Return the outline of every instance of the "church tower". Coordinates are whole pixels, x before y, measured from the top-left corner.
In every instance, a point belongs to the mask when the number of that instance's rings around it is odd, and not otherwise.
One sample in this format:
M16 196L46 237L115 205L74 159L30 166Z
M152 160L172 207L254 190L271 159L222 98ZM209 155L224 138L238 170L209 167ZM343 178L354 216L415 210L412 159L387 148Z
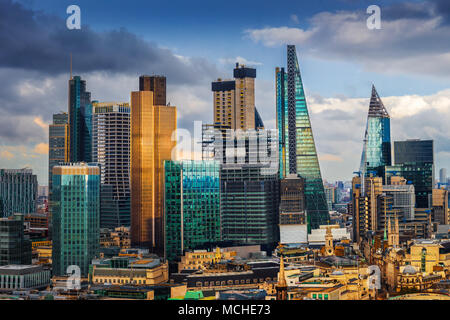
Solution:
M280 266L279 277L278 282L276 286L276 300L287 300L287 284L285 279L284 260L283 255L281 255L280 260Z

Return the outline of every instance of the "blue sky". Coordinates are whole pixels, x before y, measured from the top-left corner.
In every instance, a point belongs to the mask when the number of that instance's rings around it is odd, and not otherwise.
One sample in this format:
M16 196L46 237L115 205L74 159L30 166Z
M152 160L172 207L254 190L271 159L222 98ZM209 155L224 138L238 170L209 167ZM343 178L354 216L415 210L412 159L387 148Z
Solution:
M179 127L191 129L194 120L210 122L212 117L212 96L209 83L219 77L231 77L234 63L238 60L257 67L256 103L267 127L275 127L274 68L286 64L286 44L296 44L323 176L327 180L349 180L358 166L371 87L373 82L391 115L392 140L419 138L435 140L436 168L450 167L450 139L446 132L450 119L450 6L447 0L406 1L402 0L380 1L367 0L291 1L161 1L118 0L100 1L0 0L0 40L5 48L0 54L0 81L5 84L0 88L0 167L33 167L41 183L46 185L48 129L52 114L67 108L68 55L74 53L74 72L85 79L94 99L102 101L129 101L130 91L137 89L137 77L141 74L161 73L168 77L168 100L178 107ZM82 30L65 29L66 9L71 3L81 7ZM381 6L382 30L368 30L366 8L373 4Z

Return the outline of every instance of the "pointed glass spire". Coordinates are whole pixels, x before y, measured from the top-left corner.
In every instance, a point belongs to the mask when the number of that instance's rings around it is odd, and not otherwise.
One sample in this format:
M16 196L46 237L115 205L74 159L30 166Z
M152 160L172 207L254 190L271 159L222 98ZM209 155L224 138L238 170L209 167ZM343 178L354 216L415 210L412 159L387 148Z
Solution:
M368 117L385 117L389 118L389 115L385 107L378 94L374 85L372 85L372 92L370 101Z
M326 201L321 173L311 125L302 81L295 46L287 45L287 73L282 69L277 69L276 73L277 87L277 122L280 140L280 173L281 179L289 174L297 174L305 179L305 195L309 229L318 227L327 224L329 217L328 207Z
M380 175L383 167L391 165L391 148L390 125L390 117L383 103L376 90L374 85L372 85L372 90L364 139L363 149L361 159L360 171L362 176L368 176L372 173L374 175Z

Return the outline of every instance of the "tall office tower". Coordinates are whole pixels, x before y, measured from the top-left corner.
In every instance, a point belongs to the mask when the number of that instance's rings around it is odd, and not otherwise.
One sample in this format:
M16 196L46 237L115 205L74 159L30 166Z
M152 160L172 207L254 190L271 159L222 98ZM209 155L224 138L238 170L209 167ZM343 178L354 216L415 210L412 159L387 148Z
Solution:
M304 180L293 173L280 181L280 209L279 214L280 236L280 242L284 244L289 243L307 243L307 231L305 205L304 184Z
M130 123L130 107L128 103L105 103L93 102L93 146L92 157L94 162L100 164L101 174L101 192L100 227L113 229L122 226L130 226L131 195L130 192L130 136L131 132Z
M55 165L58 165L62 162L69 162L69 157L68 143L69 137L68 114L64 112L53 115L53 123L49 127L49 198L51 202L52 174L52 170Z
M75 76L69 80L69 158L70 162L77 162L82 161L87 162L91 162L92 124L92 116L91 93L86 91L86 81L81 79L79 76Z
M329 220L329 214L315 145L304 90L297 58L295 45L287 45L287 74L283 68L276 68L276 92L277 114L277 127L279 131L279 140L280 148L279 152L280 160L280 178L286 177L289 174L297 174L305 179L305 189L306 203L308 214L308 222L313 229L319 228L320 225L328 224Z
M8 217L15 213L20 213L27 214L36 212L36 205L38 186L37 176L33 174L31 169L24 168L26 169L0 169L0 217Z
M328 208L331 212L334 203L336 202L335 199L335 194L336 188L332 186L324 186L324 189L327 202Z
M390 177L393 176L399 175L405 178L410 183L414 185L416 198L416 208L430 208L432 204L431 205L432 190L434 186L434 178L435 174L434 169L434 153L433 140L424 140L414 139L416 140L398 141L394 141L394 161L395 165L386 167L385 171L386 180L389 181Z
M213 245L221 240L220 223L220 193L219 172L220 164L216 161L189 161L165 161L165 255L169 261L174 261L184 254L185 250L201 249L204 245Z
M362 194L361 185L362 181L361 177L354 177L352 180L352 206L351 204L353 220L353 241L358 242L367 235L367 232L375 231L378 230L378 214L379 210L378 208L379 204L378 200L378 196L382 194L382 177L368 177L364 179L364 184L365 194Z
M370 175L371 172L379 176L383 176L383 167L391 165L391 148L390 125L390 117L374 86L372 86L372 90L367 121L364 140L363 150L361 160L360 172L366 176Z
M153 105L157 105L164 106L166 105L166 77L162 76L156 76L158 75L150 76L144 75L139 77L139 91L153 91Z
M131 93L131 242L133 246L145 247L162 256L164 252L164 235L163 220L164 198L164 173L163 160L172 160L172 150L177 142L171 140L172 134L177 127L176 112L176 107L155 105L152 91L138 91Z
M266 245L272 249L279 240L278 222L279 218L279 179L277 170L271 173L262 171L263 164L223 164L220 172L221 194L221 209L222 239L225 241L230 241L238 245L257 244Z
M3 241L0 241L0 265L31 265L32 261L32 248L30 239L24 233L24 215L22 214L15 213L8 217L0 218L0 239Z
M68 266L75 265L79 267L82 276L87 276L92 259L98 254L100 243L99 213L100 209L100 169L97 164L77 163L62 165L53 167L53 194L54 204L52 212L53 236L52 262L54 275L59 276L66 275Z
M259 114L255 116L255 87L256 69L246 67L237 63L234 72L234 80L225 80L219 79L212 83L212 87L214 104L214 124L229 126L232 130L241 129L241 130L256 129L255 121ZM262 121L258 120L257 126L261 128Z
M446 168L442 168L440 169L439 178L439 183L442 184L447 184L447 172Z

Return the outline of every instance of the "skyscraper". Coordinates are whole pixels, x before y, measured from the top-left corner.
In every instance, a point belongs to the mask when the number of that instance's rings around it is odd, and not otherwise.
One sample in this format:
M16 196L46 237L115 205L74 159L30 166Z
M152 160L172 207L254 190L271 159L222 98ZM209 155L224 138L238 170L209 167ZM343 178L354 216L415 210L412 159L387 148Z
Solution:
M32 261L32 248L30 239L24 235L24 215L16 213L8 217L0 218L0 265L30 265Z
M238 245L258 244L265 245L272 247L279 241L278 221L279 217L279 182L277 169L265 173L262 169L263 165L259 164L223 164L220 171L221 195L221 211L222 239Z
M447 172L446 168L441 168L439 174L439 182L442 184L446 184L447 182Z
M372 173L376 175L383 176L383 167L391 165L391 148L390 125L390 117L374 86L372 86L372 90L367 121L364 140L363 150L361 160L361 166L360 170L362 174L368 175Z
M283 68L276 68L276 92L277 114L277 127L279 131L280 157L280 178L286 177L289 174L297 174L305 179L305 192L308 221L309 228L318 228L320 225L329 223L329 214L315 144L299 67L295 46L293 45L287 45L287 74Z
M49 127L49 198L51 202L52 174L52 170L55 165L58 165L62 162L69 162L69 152L68 148L69 138L68 113L64 112L53 115L53 123Z
M93 102L93 149L92 154L93 162L100 164L101 174L101 200L100 223L100 228L115 228L121 226L130 226L130 198L131 200L130 189L130 108L129 103L105 103Z
M255 129L255 121L258 119L257 123L258 127L263 126L261 119L255 111L255 87L256 69L237 64L234 70L234 80L225 80L219 79L212 83L213 98L214 104L214 124L229 126L232 130L240 129L244 130Z
M411 139L412 140L400 141L394 141L394 161L395 165L386 167L385 171L386 181L392 176L400 175L410 183L414 185L416 200L416 208L430 208L431 204L432 190L434 186L434 151L433 140L429 140Z
M32 170L27 168L22 169L0 169L0 217L8 217L15 213L20 213L27 214L36 212L36 204L38 188L37 176L33 174Z
M53 169L53 196L54 202L52 212L53 236L52 261L53 269L53 274L59 276L66 274L68 266L75 265L79 267L82 276L87 276L90 263L98 252L100 244L99 239L100 234L99 225L100 195L100 169L96 164L76 163L56 166Z
M172 141L172 134L177 127L176 112L176 106L154 105L153 91L139 91L131 93L131 202L131 241L133 246L147 247L154 252L162 255L164 251L164 235L163 220L164 198L164 173L163 160L172 160L172 149L176 146L176 141Z
M81 79L79 76L75 76L69 80L69 119L69 158L70 162L80 162L78 161L91 162L92 127L92 116L91 93L86 91L86 81Z
M201 248L204 245L213 245L221 240L220 221L220 193L219 172L220 164L216 161L165 161L165 244L165 255L168 260L173 261L178 257L184 254L184 250L192 250Z
M144 75L139 77L139 91L153 91L153 105L159 105L166 106L166 77L162 76L150 76Z

